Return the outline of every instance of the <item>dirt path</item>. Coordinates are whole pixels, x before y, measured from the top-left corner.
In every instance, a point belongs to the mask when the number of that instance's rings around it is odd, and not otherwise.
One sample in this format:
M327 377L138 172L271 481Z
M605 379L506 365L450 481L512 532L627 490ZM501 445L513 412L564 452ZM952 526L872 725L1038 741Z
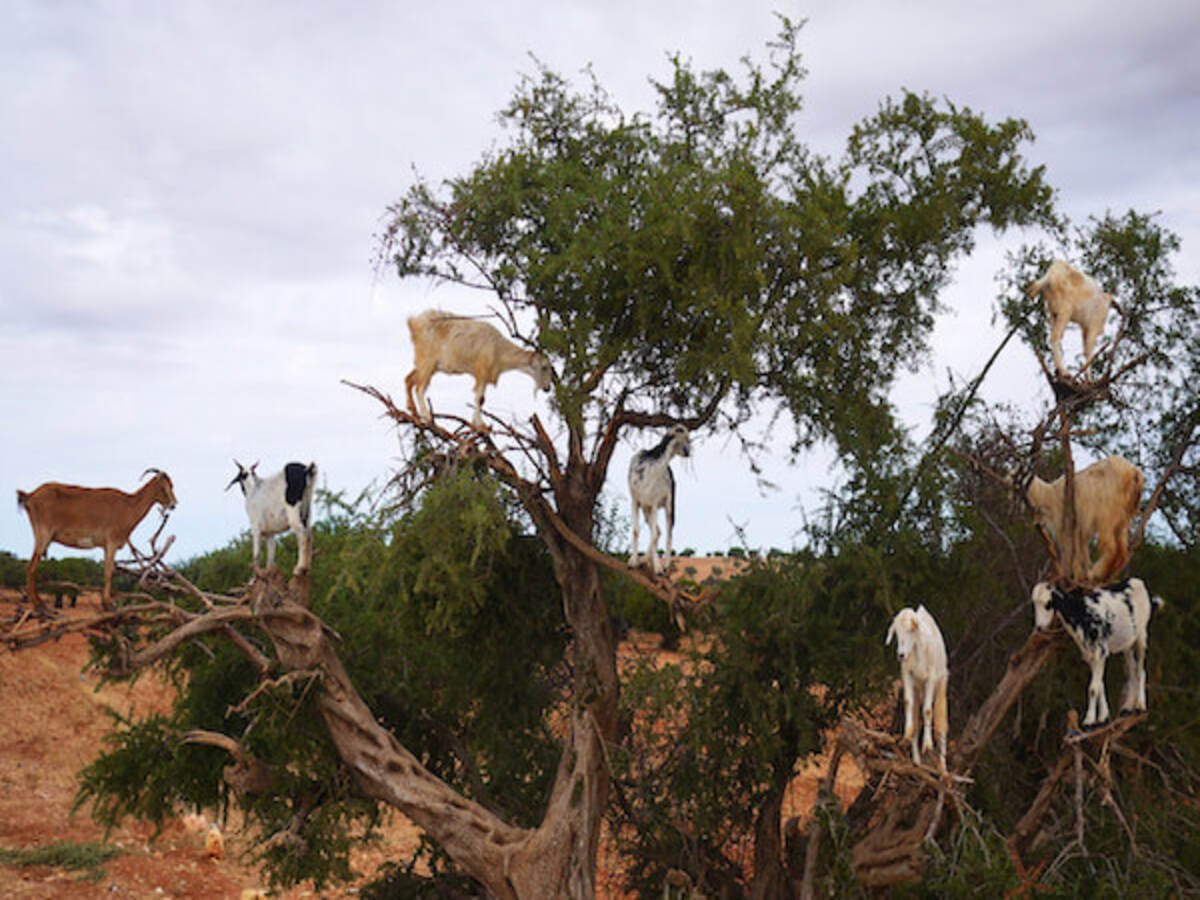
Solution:
M0 648L0 697L4 697L4 713L0 728L0 848L7 850L30 849L67 841L82 843L102 842L118 847L123 852L104 864L100 879L44 866L20 868L0 865L0 897L11 898L238 898L243 890L266 887L255 868L237 858L249 842L235 831L225 835L226 854L218 861L205 854L205 821L201 815L174 820L152 841L153 827L129 820L107 836L85 808L71 814L77 787L76 774L100 752L113 724L106 710L149 712L169 708L171 688L153 676L144 676L133 685L110 685L98 690L99 678L91 673L81 674L88 657L87 641L77 634L15 654ZM384 844L364 848L354 856L355 871L370 875L383 860L395 857L415 840L415 829L399 815L384 828ZM333 898L357 896L352 887L322 891L320 896ZM311 889L299 888L272 896L299 898L319 896ZM0 616L11 617L14 597L0 595ZM97 597L80 597L80 611L98 608Z

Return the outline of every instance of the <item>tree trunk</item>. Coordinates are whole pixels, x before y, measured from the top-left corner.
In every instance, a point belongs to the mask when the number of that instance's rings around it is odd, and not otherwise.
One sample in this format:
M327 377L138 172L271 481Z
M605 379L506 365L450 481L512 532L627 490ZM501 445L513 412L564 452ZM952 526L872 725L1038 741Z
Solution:
M322 622L299 603L300 585L308 576L296 576L289 585L276 569L256 578L250 594L250 604L274 645L282 666L288 671L311 670L320 673L322 689L317 696L318 709L339 754L367 794L400 810L437 841L463 870L478 881L496 898L515 898L521 896L510 877L511 860L533 837L529 831L509 826L485 808L465 798L427 770L375 718L354 687L327 638Z
M784 796L791 774L792 766L776 766L769 794L760 806L755 824L754 869L749 900L784 900L791 896L791 885L784 867L782 832L782 809Z
M482 884L489 895L498 898L594 897L596 852L601 820L611 783L601 736L611 737L616 721L615 655L609 654L609 666L602 666L604 647L612 642L606 616L597 632L586 628L574 647L575 686L591 685L591 692L580 691L571 715L564 751L543 823L533 830L512 826L481 805L467 799L430 772L379 723L358 694L328 640L322 622L301 604L307 575L295 576L289 584L277 570L258 577L250 591L250 606L272 640L282 666L288 670L319 672L322 688L317 697L318 710L340 755L368 795L401 811L440 845L461 869ZM583 624L596 625L595 610L603 608L597 572L585 569L578 580L565 581L564 600Z
M564 614L573 636L570 651L573 679L569 729L546 816L537 832L546 852L561 854L561 880L552 886L546 883L528 897L592 898L596 894L595 873L601 821L609 799L611 779L606 746L617 738L619 686L616 664L616 640L601 589L600 573L595 563L559 535L547 533L542 536L550 544L564 604ZM594 503L585 467L571 466L557 493L558 515L567 528L591 546Z

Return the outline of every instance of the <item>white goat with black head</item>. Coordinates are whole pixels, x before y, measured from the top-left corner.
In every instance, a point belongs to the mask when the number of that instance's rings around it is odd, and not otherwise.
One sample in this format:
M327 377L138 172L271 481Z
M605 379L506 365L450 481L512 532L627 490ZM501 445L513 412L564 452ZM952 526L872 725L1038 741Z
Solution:
M267 568L274 565L276 535L290 531L296 534L298 542L298 558L293 574L299 574L310 569L312 556L311 519L311 504L317 470L316 464L288 463L283 470L267 478L262 478L256 474L257 462L248 468L235 461L238 471L225 490L238 483L244 495L247 513L251 524L252 544L252 564L257 571L261 541L264 536L267 540Z
M944 639L936 621L922 604L915 610L906 607L896 614L887 632L885 646L895 640L902 676L905 711L905 738L910 741L913 762L919 765L921 761L916 728L916 714L919 701L923 731L923 750L933 750L933 731L937 731L940 766L945 771L948 722L948 664Z
M1161 598L1150 595L1142 579L1132 578L1100 589L1077 588L1066 590L1044 582L1037 584L1032 591L1036 629L1048 629L1057 613L1090 669L1087 712L1083 722L1084 727L1106 722L1110 714L1104 682L1104 671L1108 656L1115 653L1125 654L1126 678L1121 708L1123 714L1147 709L1145 665L1149 624L1153 614L1163 603Z
M639 517L644 516L650 527L649 559L652 571L658 573L663 570L658 553L658 509L662 508L665 514L666 530L665 540L666 548L665 567L669 568L671 563L673 527L675 512L675 482L669 463L674 456L690 457L691 447L687 429L681 425L675 425L654 448L637 452L631 460L628 477L632 508L632 527L633 549L629 564L636 567L640 564L639 545Z

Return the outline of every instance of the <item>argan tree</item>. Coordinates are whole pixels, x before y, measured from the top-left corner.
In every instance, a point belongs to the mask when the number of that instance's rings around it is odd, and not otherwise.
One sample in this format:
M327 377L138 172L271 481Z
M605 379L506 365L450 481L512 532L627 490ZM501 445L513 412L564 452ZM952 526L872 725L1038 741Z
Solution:
M675 56L652 113L625 114L593 79L582 90L545 68L522 80L500 118L508 138L460 177L438 185L419 180L389 210L379 261L403 277L480 289L513 337L548 353L556 368L551 417L504 423L492 416L489 432L475 433L453 415L420 423L376 389L365 388L393 419L415 465L400 475L420 492L419 480L468 463L506 485L544 547L552 567L569 639L560 705L552 721L559 754L540 815L531 825L475 797L423 763L363 699L321 620L323 597L302 580L259 579L242 605L217 603L173 620L158 608L157 628L118 656L127 671L164 659L198 636L228 640L275 689L309 682L319 728L359 791L406 813L456 866L494 897L593 897L600 825L612 791L610 749L620 738L616 639L603 589L602 568L615 569L672 602L672 590L595 549L598 503L617 444L632 431L680 424L704 432L736 433L752 467L761 451L752 420L762 412L792 421L796 450L826 440L867 472L902 438L886 395L899 370L922 361L952 264L972 249L977 228L1052 222L1051 191L1020 154L1031 133L1019 119L991 123L973 111L907 92L853 129L841 159L825 159L801 143L799 27L785 20L763 63L746 58L740 71L699 71ZM311 818L323 799L318 791L299 809ZM266 636L262 646L246 640L249 627Z
M746 60L743 73L697 72L676 56L670 81L655 84L659 103L654 114L626 116L594 81L582 92L547 70L522 81L501 118L511 138L466 174L443 185L416 184L392 209L381 255L402 276L482 289L513 333L549 353L556 364L553 425L537 418L465 440L438 425L423 426L389 405L399 424L448 451L463 442L516 490L553 561L571 638L572 687L561 765L541 826L518 838L507 832L472 859L455 859L496 894L591 896L599 825L611 791L606 746L618 738L616 648L599 576L600 566L620 567L592 547L597 504L617 442L631 429L672 426L739 431L753 465L755 441L743 431L758 410L783 410L794 422L797 448L825 439L860 459L883 451L899 434L885 395L900 367L922 358L952 262L971 249L976 227L1051 221L1050 190L1018 153L1030 131L1018 120L991 125L973 112L907 93L855 128L842 160L830 161L808 151L797 138L801 78L797 28L786 21L765 65Z

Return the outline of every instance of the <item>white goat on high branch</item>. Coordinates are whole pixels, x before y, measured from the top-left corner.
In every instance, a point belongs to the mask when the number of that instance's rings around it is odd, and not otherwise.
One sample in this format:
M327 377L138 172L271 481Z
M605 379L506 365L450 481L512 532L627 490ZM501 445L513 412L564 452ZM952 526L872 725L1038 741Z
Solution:
M541 352L521 348L509 341L490 323L437 310L427 310L407 320L414 350L414 367L405 378L408 411L428 422L432 420L432 413L426 399L426 393L433 374L440 372L451 374L470 374L474 378L475 408L472 424L476 430L482 430L482 409L486 387L495 384L503 372L513 370L525 372L533 379L537 390L549 390L553 374L551 364Z
M932 730L937 732L940 768L945 772L948 723L948 703L947 699L948 671L947 655L942 634L933 616L921 605L915 610L906 607L897 613L888 629L885 646L895 639L901 667L905 709L905 739L910 740L913 763L920 765L916 725L917 691L921 694L921 715L923 730L923 750L933 750Z
M267 541L267 568L274 565L276 536L290 530L296 534L298 542L298 558L293 574L305 573L311 566L312 553L311 505L317 470L316 464L288 463L283 470L267 478L262 478L256 474L257 462L248 468L235 461L238 471L225 490L237 483L243 492L252 535L252 565L257 572L261 541L265 537Z
M1098 339L1103 331L1109 307L1114 304L1111 294L1106 293L1094 279L1060 259L1050 264L1043 276L1032 283L1026 290L1029 297L1042 296L1046 306L1050 330L1050 342L1057 374L1061 376L1065 371L1062 355L1062 338L1068 324L1074 322L1081 327L1084 355L1083 371L1090 365Z
M629 564L634 567L640 565L639 544L639 516L644 516L650 528L649 558L652 571L656 574L663 570L658 553L658 508L664 509L666 528L666 548L665 567L669 570L672 553L673 527L675 513L675 482L669 464L673 456L690 457L691 448L688 430L682 425L677 424L652 448L635 453L629 466L628 481L632 505L632 527L633 549Z

